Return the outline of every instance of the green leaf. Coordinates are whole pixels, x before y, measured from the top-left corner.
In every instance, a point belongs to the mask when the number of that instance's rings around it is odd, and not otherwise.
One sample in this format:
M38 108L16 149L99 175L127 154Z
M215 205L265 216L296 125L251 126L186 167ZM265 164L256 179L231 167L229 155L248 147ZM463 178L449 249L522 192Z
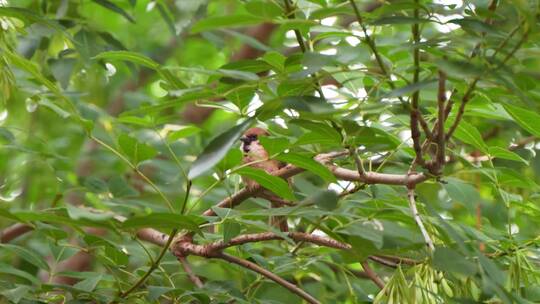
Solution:
M32 62L22 57L15 53L13 53L7 50L4 50L3 53L8 59L11 63L22 69L30 74L38 81L52 92L57 95L63 97L59 89L56 84L52 82L44 76L41 73L38 66Z
M102 6L122 16L130 22L135 24L135 20L124 10L120 7L118 6L114 3L108 0L91 0L94 2L101 6Z
M24 285L17 285L17 287L9 290L6 290L2 291L2 296L6 297L10 302L15 303L19 303L21 299L25 297L32 288L30 286Z
M462 274L466 276L471 276L477 273L477 269L476 264L466 259L466 257L449 248L444 247L440 247L435 250L433 260L433 267L441 271Z
M489 153L492 157L499 158L516 161L521 162L522 162L527 165L530 163L517 154L504 148L498 147L489 147Z
M205 173L217 164L225 156L227 152L233 145L247 128L251 125L252 121L251 119L247 119L247 120L223 133L214 138L205 148L192 165L188 174L188 179L193 179Z
M301 145L317 143L322 144L337 145L341 145L342 137L340 133L331 127L325 124L302 120L292 120L291 123L299 125L304 128L311 131L301 136L295 144L296 145Z
M131 62L148 67L154 69L159 69L159 64L148 57L138 53L126 51L106 51L108 52L103 52L92 58L99 59L118 60Z
M290 147L290 143L288 139L281 137L269 137L265 136L259 138L259 141L270 155L274 155L282 152L288 148Z
M185 229L192 231L199 232L199 224L203 222L201 218L197 216L191 215L183 215L168 213L152 213L147 215L140 215L132 217L128 219L122 223L122 227L125 229L143 228L148 227L159 229L160 228L166 229L171 228Z
M157 3L157 8L160 15L167 25L169 29L173 35L176 35L176 28L174 22L174 17L166 5L162 4L164 3Z
M476 205L478 202L479 204L480 196L478 192L475 187L458 179L449 177L444 181L446 181L443 185L448 194L452 200L462 203L466 205Z
M145 160L150 159L157 155L157 151L153 147L143 143L138 142L136 139L125 134L121 134L118 138L118 144L120 148L125 154L133 163L137 164Z
M430 22L430 20L428 19L415 18L411 17L401 16L391 16L389 17L383 17L376 20L371 23L374 25L380 25L401 24L410 24L421 23Z
M540 136L540 124L537 122L540 122L540 115L537 113L523 108L510 105L505 103L504 107L506 110L512 117L516 123L526 130L532 134L536 136Z
M233 238L239 235L241 231L242 226L239 224L235 222L231 221L227 221L224 223L223 230L223 242L226 243L230 241Z
M292 164L299 167L307 170L319 176L323 179L328 182L335 182L336 180L335 176L332 173L327 167L316 161L311 158L299 154L289 153L284 154L280 154L275 158L283 162Z
M481 76L485 70L474 65L469 62L458 60L439 60L435 62L437 66L449 75L457 77L461 79L469 77L474 77Z
M97 177L93 176L88 176L90 177L85 178L83 184L89 191L97 193L102 193L108 190L107 183L101 179Z
M479 131L475 127L468 123L462 120L459 124L454 133L454 136L463 142L469 144L473 146L482 152L488 155L488 147L485 143Z
M469 18L462 18L460 19L454 19L447 22L448 23L452 23L457 24L465 30L469 30L470 31L475 32L478 34L485 33L496 34L498 33L494 28L493 26L487 23L480 20Z
M4 263L0 263L0 273L13 275L24 279L31 283L37 285L35 286L39 286L41 283L37 276L32 275L27 272L20 270L15 268L10 265Z
M296 199L288 183L283 179L279 177L275 176L269 174L263 170L249 167L243 167L236 171L236 173L251 179L255 181L263 187L284 198L290 200L294 200Z
M338 200L339 198L336 192L331 190L322 190L305 199L302 203L307 203L311 204L312 203L325 210L329 211L334 210L337 206Z
M107 183L108 189L112 196L116 198L127 197L137 196L139 194L137 190L132 187L122 176L117 175L110 178Z
M268 19L272 19L283 15L283 11L280 6L273 2L269 1L255 0L257 1L250 1L245 4L246 10L251 14L258 17L262 17Z
M280 53L273 51L272 51L265 53L261 60L263 60L273 67L277 71L281 71L284 69L284 65L287 58Z
M107 221L114 218L113 214L109 213L100 213L94 212L88 209L84 208L77 207L73 205L69 204L66 205L69 217L75 220L81 220L79 219L88 220L94 222L100 222Z
M395 89L382 96L382 98L392 98L396 97L409 95L433 84L438 80L434 79L430 79L432 80L428 80L420 81L416 83L410 84L400 88Z
M211 17L203 19L194 24L191 29L192 33L195 33L212 30L225 28L226 27L237 27L251 25L261 23L265 19L251 15L232 15L226 16Z
M179 129L169 133L167 136L167 138L169 142L173 142L182 138L189 137L198 133L202 130L201 129L195 126L184 126Z
M96 287L99 282L102 278L102 275L98 275L91 277L81 281L75 284L73 287L79 290L86 292L92 292Z
M16 256L21 258L25 260L40 269L49 271L49 267L47 263L43 258L33 251L31 251L23 247L11 244L0 244L0 246L6 250L13 252Z

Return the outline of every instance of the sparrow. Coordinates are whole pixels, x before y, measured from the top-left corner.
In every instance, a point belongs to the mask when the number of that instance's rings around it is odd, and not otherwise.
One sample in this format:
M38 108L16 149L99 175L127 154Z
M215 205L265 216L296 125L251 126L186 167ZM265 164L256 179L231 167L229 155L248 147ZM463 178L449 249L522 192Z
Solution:
M259 138L261 137L270 135L266 129L255 127L247 130L240 139L241 143L241 149L243 156L242 163L254 168L263 170L270 174L284 167L286 164L274 159L269 159L269 155L263 145L259 142ZM260 193L257 196L265 199L271 202L273 208L282 207L286 202L270 191L265 189ZM286 217L280 216L271 218L271 223L282 231L287 233L288 227ZM257 182L248 178L241 177L247 188L252 188L258 185Z

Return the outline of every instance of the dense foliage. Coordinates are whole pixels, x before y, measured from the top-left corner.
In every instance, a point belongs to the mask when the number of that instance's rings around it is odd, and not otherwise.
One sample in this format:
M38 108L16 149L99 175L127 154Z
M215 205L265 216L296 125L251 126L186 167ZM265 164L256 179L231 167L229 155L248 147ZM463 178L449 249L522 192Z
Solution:
M540 134L540 56L537 0L488 1L372 0L0 0L0 223L2 227L0 255L0 303L439 303L540 303L539 237L540 227L540 158L537 154ZM272 135L259 139L272 158L290 164L273 175L242 164L239 138L246 129L256 126L267 128ZM241 176L249 177L281 197L285 204L278 209L259 196L261 188L244 188ZM282 232L269 222L270 215L287 216L290 232ZM291 188L282 178L292 177Z

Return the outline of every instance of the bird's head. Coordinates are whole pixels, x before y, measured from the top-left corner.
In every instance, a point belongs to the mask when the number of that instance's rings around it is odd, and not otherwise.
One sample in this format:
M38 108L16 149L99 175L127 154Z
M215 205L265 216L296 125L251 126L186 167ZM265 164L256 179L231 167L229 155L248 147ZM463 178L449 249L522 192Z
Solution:
M268 136L269 134L267 130L258 127L254 127L247 130L240 139L242 143L242 151L245 153L249 152L251 143L256 142L258 142L259 137L262 136Z

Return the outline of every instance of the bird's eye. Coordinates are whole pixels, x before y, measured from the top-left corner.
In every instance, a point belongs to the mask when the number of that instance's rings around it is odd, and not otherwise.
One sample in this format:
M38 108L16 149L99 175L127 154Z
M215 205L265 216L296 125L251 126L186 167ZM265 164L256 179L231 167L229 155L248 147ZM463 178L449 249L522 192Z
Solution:
M247 136L248 138L253 140L257 139L257 135L256 134L252 134Z

